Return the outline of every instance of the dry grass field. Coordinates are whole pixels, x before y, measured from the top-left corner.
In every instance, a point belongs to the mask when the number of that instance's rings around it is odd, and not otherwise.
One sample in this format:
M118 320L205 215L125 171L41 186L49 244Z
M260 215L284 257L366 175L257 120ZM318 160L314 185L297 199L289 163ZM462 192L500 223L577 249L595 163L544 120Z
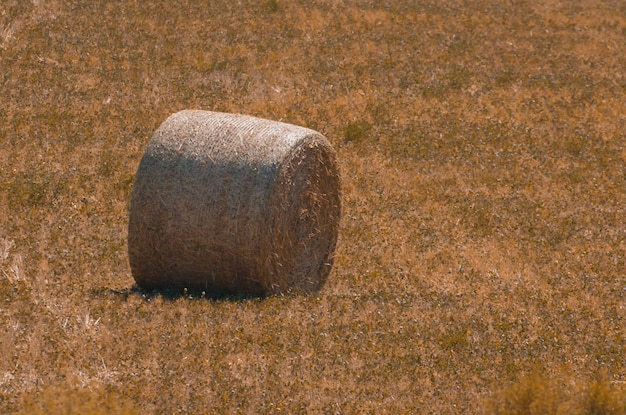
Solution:
M626 2L619 0L554 1L366 0L156 0L150 1L0 0L0 413L44 414L299 413L356 414L625 414L626 404ZM247 114L309 127L326 135L337 151L343 179L343 213L335 266L325 287L314 295L278 295L264 298L203 295L191 292L145 292L135 286L129 269L126 243L130 192L137 166L152 133L169 115L186 108Z

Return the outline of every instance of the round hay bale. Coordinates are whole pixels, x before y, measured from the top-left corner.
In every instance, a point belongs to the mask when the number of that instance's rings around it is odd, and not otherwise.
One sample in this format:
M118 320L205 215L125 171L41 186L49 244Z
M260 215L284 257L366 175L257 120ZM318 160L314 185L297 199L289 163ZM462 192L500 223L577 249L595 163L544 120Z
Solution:
M312 130L288 124L246 116L195 110L185 110L172 115L156 130L139 165L132 191L129 214L128 251L132 274L138 285L147 289L182 288L212 292L271 294L292 290L310 292L321 288L331 270L340 220L340 179L334 151L324 136Z

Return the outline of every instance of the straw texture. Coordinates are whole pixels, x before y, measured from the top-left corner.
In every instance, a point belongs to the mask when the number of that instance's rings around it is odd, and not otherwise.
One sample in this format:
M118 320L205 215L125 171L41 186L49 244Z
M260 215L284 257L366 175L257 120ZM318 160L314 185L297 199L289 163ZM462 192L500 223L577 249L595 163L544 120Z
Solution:
M139 166L132 191L129 215L128 250L132 273L138 285L148 289L171 287L253 294L270 294L291 290L310 292L320 289L331 271L340 218L340 179L334 150L323 136L315 131L293 125L246 116L205 111L185 110L172 115L158 128L147 147Z

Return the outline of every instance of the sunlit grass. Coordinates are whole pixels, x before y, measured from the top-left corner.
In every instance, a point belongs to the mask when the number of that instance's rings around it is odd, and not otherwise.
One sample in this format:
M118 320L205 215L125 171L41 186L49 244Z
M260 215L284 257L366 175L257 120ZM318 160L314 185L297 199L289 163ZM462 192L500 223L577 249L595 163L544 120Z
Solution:
M616 414L624 412L626 248L625 100L626 10L621 2L601 1L576 3L479 1L462 5L452 1L395 2L327 1L96 2L7 0L0 4L0 325L0 413L494 413ZM136 169L151 134L171 113L189 108L242 113L307 126L326 135L338 152L343 181L343 215L336 261L327 285L315 296L223 297L204 293L145 292L133 286L126 253L128 202Z

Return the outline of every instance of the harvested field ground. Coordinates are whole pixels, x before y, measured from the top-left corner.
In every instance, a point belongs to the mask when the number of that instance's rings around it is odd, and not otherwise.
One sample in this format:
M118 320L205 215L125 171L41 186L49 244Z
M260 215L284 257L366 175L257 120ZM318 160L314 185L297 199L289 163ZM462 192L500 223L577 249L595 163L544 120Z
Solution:
M0 7L0 413L192 413L473 414L477 413L624 414L626 405L626 2L619 0L557 1L353 0L276 1L154 1L2 0ZM335 266L320 293L259 298L217 297L188 292L145 292L135 287L128 263L126 240L130 191L138 163L153 132L169 115L186 108L247 114L309 127L325 134L337 151L343 179L343 214Z

